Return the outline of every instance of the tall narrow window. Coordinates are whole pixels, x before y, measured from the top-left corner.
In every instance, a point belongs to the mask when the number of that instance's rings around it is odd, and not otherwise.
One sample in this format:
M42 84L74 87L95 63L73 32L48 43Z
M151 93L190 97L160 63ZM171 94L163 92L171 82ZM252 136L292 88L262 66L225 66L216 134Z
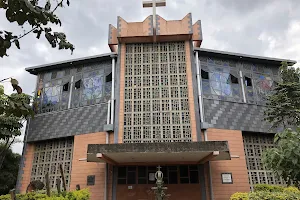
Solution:
M245 80L245 85L248 86L252 86L252 79L248 77L245 76L244 78Z
M238 84L239 82L238 83L238 78L235 76L231 74L230 75L231 83L234 84Z
M251 78L246 76L244 76L245 88L246 97L248 102L254 102L255 98L254 100L254 91L252 85L253 87L253 82Z
M63 91L68 91L69 89L69 82L63 85Z
M110 73L110 74L106 76L106 82L111 82L112 80L112 73Z
M77 80L79 81L76 81L74 87L75 85L75 89L80 89L81 85L81 80Z
M105 86L105 92L108 96L111 92L112 86L112 73L110 73L110 74L106 76L106 80L104 81L106 81Z
M209 94L207 95L211 94L211 90L209 80L209 72L206 71L202 69L201 70L202 85L202 89L204 94Z
M209 72L205 71L201 69L201 78L204 79L209 79Z

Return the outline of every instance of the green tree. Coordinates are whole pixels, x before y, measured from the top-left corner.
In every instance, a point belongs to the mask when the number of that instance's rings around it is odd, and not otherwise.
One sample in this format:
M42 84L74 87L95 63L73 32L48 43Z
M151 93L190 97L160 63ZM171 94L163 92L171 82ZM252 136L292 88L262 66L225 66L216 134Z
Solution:
M8 194L10 189L14 188L16 184L18 173L19 165L21 157L22 156L16 153L13 153L11 149L8 149L4 160L3 165L1 169L0 178L0 195ZM1 145L0 143L0 149L5 148L3 144Z
M3 148L0 149L0 171L6 155L11 145L15 142L16 137L21 135L21 129L25 121L29 116L33 116L34 113L30 104L30 96L23 93L21 88L18 84L17 80L10 78L0 81L1 83L5 80L10 80L13 87L17 92L10 95L5 95L3 85L0 85L0 143L2 144Z
M281 80L274 89L273 94L268 97L267 106L265 113L265 119L271 123L275 127L281 126L286 127L290 125L295 126L300 126L300 69L288 66L287 62L283 62L280 70Z
M288 66L287 62L283 62L281 68L280 67L281 80L275 88L272 94L268 98L267 107L265 113L265 119L271 123L273 127L278 127L280 126L286 128L283 132L276 134L274 139L275 147L265 150L262 157L264 165L275 173L278 177L282 177L289 185L293 184L300 188L300 150L299 146L300 142L300 128L296 126L300 126L300 70L293 67ZM287 127L291 126L296 128L295 131Z
M24 26L31 27L26 32L24 29L24 33L19 35L15 35L14 33L7 30L0 30L0 57L7 56L7 50L14 44L20 50L20 44L19 39L31 33L35 33L38 40L42 34L53 48L64 49L70 49L72 53L74 49L74 45L67 41L65 33L52 31L53 25L62 25L62 24L59 18L55 13L58 7L63 7L66 3L69 7L70 3L69 0L52 1L50 0L42 1L42 3L38 0L0 0L0 11L2 8L5 12L6 18L10 23L17 23L22 29ZM53 7L51 2L55 2Z
M263 162L267 168L275 172L278 177L282 177L287 183L289 185L293 184L299 188L300 188L300 150L299 146L300 142L300 128L297 128L297 130L293 131L290 129L286 129L281 133L277 133L274 140L276 147L274 148L266 149L263 154Z

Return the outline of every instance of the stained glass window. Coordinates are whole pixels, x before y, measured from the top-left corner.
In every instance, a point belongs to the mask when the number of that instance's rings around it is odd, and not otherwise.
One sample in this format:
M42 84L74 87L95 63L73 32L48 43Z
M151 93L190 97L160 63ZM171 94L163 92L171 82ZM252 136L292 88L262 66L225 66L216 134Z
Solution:
M40 75L40 79L38 89L40 91L42 91L42 96L40 99L38 112L51 112L51 111L67 109L69 101L71 89L72 90L71 103L71 107L76 107L85 105L89 105L99 103L102 101L107 102L110 97L112 81L111 66L111 60L106 61L88 64L84 66L78 66L71 68L66 68L65 70L61 70L49 72ZM71 81L73 75L73 83Z
M201 70L202 84L202 86L203 94L214 98L214 97L219 99L223 97L233 99L240 99L240 94L241 90L240 88L239 81L237 73L229 68L221 68L211 67L213 68Z
M271 78L271 77L266 76L262 75L259 75L257 79L257 84L256 84L258 89L257 89L259 94L266 94L271 90L273 86L273 82Z
M90 100L100 98L102 97L103 89L103 76L96 72L92 72L88 74L88 77L83 79L83 87L84 85L83 93L82 98L83 96L83 100Z
M280 66L266 66L262 64L258 63L253 63L243 62L231 60L223 60L213 57L199 57L201 68L202 89L203 97L213 99L218 99L232 101L242 102L242 88L240 84L240 70L243 75L243 81L245 92L247 102L252 103L260 104L264 104L267 96L271 93L276 84L276 81L280 80L278 71Z
M264 104L267 97L272 91L276 84L275 80L278 80L278 72L279 67L272 67L260 65L256 65L248 63L243 63L241 70L242 70L244 76L244 80L245 90L247 102L252 103Z
M60 98L61 88L60 86L52 86L54 87L49 87L45 88L43 100L43 102L46 106L47 105L51 104L54 105L58 103Z

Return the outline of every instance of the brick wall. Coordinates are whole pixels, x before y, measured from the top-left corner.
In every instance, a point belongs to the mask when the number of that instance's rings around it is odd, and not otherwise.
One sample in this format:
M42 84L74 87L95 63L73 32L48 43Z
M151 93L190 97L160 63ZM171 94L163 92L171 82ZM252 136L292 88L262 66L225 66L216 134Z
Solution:
M191 127L192 141L196 142L197 140L197 135L196 124L195 113L194 94L193 90L197 88L193 88L192 75L193 77L192 71L191 58L190 47L190 43L189 41L185 41L186 57L186 68L187 80L188 92L190 117Z
M150 200L155 199L154 191L150 188L154 186L153 184L149 185L145 184L135 185L137 184L132 184L130 185L117 185L117 200ZM201 199L201 195L200 184L166 184L168 185L164 185L168 188L165 192L165 193L170 195L171 196L167 199L174 200L203 200L205 199ZM132 189L128 189L128 186L132 186Z
M28 185L29 185L31 176L32 165L34 156L34 144L27 143L26 146L27 147L23 150L25 151L23 155L24 157L23 168L21 169L23 172L20 182L20 193L25 193Z
M239 156L239 158L233 158L227 161L215 161L211 162L212 183L214 196L214 200L228 200L233 193L238 192L248 192L250 189L248 178L246 163L243 142L242 136L242 132L238 130L211 129L208 129L207 132L208 140L213 141L218 141L227 140L229 144L230 154ZM221 173L225 173L227 172L232 173L233 184L222 184Z
M120 97L119 110L119 122L118 139L118 143L123 143L123 139L124 123L124 104L125 80L125 69L126 45L122 43L120 53L121 53L120 58L121 58L120 63L120 86L119 84L120 90L120 94L119 99Z
M93 162L79 161L79 159L87 157L87 148L88 144L105 144L106 138L106 132L99 132L97 133L86 134L75 136L74 139L74 147L73 154L72 169L70 186L70 190L75 190L78 183L81 188L89 188L91 193L91 200L98 199L96 200L104 199L105 170L106 164ZM87 175L95 175L95 185L91 186L87 186ZM110 190L108 187L108 191ZM110 185L112 184L107 184Z

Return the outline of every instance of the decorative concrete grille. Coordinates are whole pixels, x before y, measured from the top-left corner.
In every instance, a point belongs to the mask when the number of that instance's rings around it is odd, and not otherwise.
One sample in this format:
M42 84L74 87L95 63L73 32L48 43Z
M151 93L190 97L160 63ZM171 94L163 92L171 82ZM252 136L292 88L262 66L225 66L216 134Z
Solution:
M45 180L45 175L48 171L50 182L50 187L56 188L56 179L61 177L59 165L62 164L64 171L65 178L67 187L70 185L71 166L73 150L73 141L72 137L67 139L62 139L36 143L35 148L34 157L31 176L31 180L41 180L43 183Z
M139 44L130 44L126 45L125 82L125 105L124 128L124 143L162 142L183 142L191 141L191 133L189 109L186 70L186 59L185 46L184 42L175 42L173 43Z
M250 133L243 133L244 150L245 152L248 172L249 182L252 190L255 184L277 184L281 185L285 183L284 182L276 177L275 176L273 172L266 170L263 164L261 159L262 153L265 149L274 147L274 141L273 143L274 135L272 134Z

